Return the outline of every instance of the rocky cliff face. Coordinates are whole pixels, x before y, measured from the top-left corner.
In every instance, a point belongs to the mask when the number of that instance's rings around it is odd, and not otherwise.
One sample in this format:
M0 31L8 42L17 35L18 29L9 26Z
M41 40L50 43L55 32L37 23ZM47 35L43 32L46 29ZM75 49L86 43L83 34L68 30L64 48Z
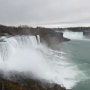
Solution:
M49 47L54 49L58 49L59 48L58 45L59 44L62 42L69 41L71 40L63 37L63 33L59 32L55 32L54 30L51 30L51 32L46 31L48 32L44 32L44 29L43 29L40 35L40 41L45 44Z

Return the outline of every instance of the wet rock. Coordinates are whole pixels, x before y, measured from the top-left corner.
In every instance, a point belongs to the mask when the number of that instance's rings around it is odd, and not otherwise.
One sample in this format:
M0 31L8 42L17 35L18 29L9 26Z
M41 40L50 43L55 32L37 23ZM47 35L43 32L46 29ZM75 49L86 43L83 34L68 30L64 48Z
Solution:
M26 79L22 80L22 82L15 81L11 80L7 80L7 79L0 78L0 90L66 90L66 88L65 87L61 87L61 86L57 84L44 82L37 80L30 79Z

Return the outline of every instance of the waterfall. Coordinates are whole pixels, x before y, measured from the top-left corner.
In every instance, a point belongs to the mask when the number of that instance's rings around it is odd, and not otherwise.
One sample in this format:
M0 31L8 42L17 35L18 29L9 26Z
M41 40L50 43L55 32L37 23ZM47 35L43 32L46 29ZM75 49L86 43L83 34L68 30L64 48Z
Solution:
M40 45L40 37L41 36L37 35L37 40Z
M0 42L0 70L3 70L5 72L14 71L23 72L27 73L27 72L31 74L32 72L35 77L39 79L48 80L50 82L54 82L62 85L63 83L65 87L70 88L78 81L75 79L78 73L77 71L78 71L77 67L74 67L72 61L71 63L67 57L65 57L66 53L59 51L51 50L49 49L45 46L38 44L36 37L37 36L27 36L21 35L23 36L16 36L4 39L4 42ZM40 38L38 34L38 38L39 44L40 42ZM73 73L71 76L71 72Z
M63 31L63 36L66 38L77 40L81 40L84 39L83 32L75 32L69 31L65 31L64 33Z
M29 46L30 44L30 47L36 47L38 43L38 42L35 36L20 36L22 37L18 36L14 36L16 37L6 38L2 39L1 37L0 48L0 55L3 60L6 60L7 59L9 54L14 52L16 48L21 47L23 48L25 44L26 45Z

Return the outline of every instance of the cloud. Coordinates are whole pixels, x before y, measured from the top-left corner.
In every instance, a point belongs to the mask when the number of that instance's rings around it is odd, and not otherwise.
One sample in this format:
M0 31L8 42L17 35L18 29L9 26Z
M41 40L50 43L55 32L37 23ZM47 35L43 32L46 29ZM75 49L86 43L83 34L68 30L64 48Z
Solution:
M14 25L24 24L33 25L37 25L52 24L67 23L65 24L70 23L87 23L87 19L89 24L90 20L89 22L90 18L90 4L89 6L90 0L0 0L0 22L1 24Z

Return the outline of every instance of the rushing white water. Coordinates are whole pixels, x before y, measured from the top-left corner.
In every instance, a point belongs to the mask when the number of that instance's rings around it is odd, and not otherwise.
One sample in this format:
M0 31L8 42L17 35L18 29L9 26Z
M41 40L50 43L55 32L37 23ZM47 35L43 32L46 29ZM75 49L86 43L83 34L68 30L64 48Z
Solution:
M48 81L54 82L59 84L63 84L65 87L70 88L74 86L78 81L79 80L75 79L79 77L77 76L81 74L76 66L74 66L72 62L67 58L67 54L62 52L62 55L61 52L48 49L47 47L43 46L40 44L38 45L36 38L37 37L31 36L15 36L17 37L6 38L5 41L7 42L0 42L0 69L5 71L6 72L10 71L27 72L31 72L37 77L41 79L50 80ZM39 37L38 39L40 39Z
M83 32L75 32L69 31L65 31L64 33L63 31L63 36L70 39L76 40L80 40L84 39Z

